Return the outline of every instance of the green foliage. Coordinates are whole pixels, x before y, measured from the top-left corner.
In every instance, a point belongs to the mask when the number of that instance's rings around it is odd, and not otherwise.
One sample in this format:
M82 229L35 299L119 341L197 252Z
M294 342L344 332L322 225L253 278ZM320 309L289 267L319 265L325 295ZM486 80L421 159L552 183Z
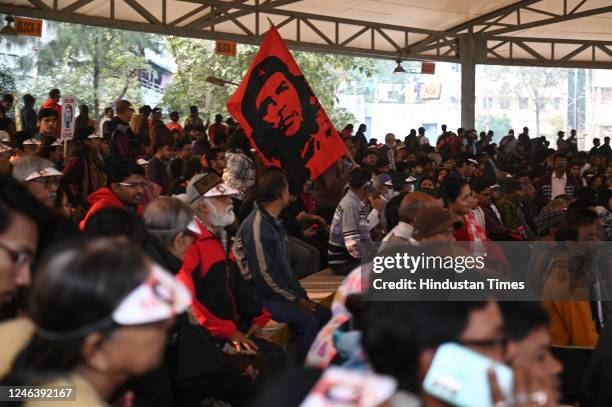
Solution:
M528 99L530 108L534 113L534 117L536 121L536 135L540 134L541 115L546 109L552 99L552 96L557 94L564 78L564 74L562 70L554 68L526 67L483 66L482 74L488 77L489 81L477 81L477 93L495 98L501 100L524 98Z
M548 118L547 122L551 129L563 129L567 128L567 123L566 116L562 113L557 113Z
M507 114L502 114L501 116L483 115L479 115L476 119L476 128L484 131L493 130L496 136L494 141L499 141L503 136L507 134L508 130L512 127L510 118L505 115Z
M12 93L16 91L16 85L14 77L11 74L9 69L5 65L0 65L0 95L8 93Z
M252 60L258 51L258 47L238 44L236 57L221 56L215 55L213 42L201 40L167 37L167 43L178 67L178 72L174 75L172 83L166 89L163 102L169 109L178 111L185 115L189 105L199 105L201 113L213 115L217 113L227 114L226 103L235 90L235 86L231 85L220 87L204 82L208 75L239 83L245 75ZM374 61L369 59L298 51L292 53L309 84L335 126L341 127L349 121L355 121L355 117L344 109L338 107L337 94L343 89L363 83L365 78L371 75L375 67ZM211 105L205 105L208 98Z
M227 113L226 104L236 86L219 87L205 82L206 77L213 76L236 82L241 81L259 48L254 46L238 45L236 57L219 56L214 53L214 42L194 39L161 36L73 24L45 21L52 40L41 44L38 53L20 58L18 62L21 73L16 78L22 93L31 93L40 103L47 98L48 90L59 87L63 95L73 95L91 108L92 116L98 117L104 107L124 97L137 105L143 101L139 82L139 70L150 69L145 56L146 49L172 56L178 69L166 88L163 103L170 111L175 110L186 116L190 105L198 105L203 114ZM347 122L355 122L355 117L347 111L339 107L337 95L342 93L369 92L366 79L377 72L377 60L306 52L292 52L315 94L335 125L342 128Z
M40 100L44 100L49 89L56 87L60 89L64 95L76 95L79 101L93 107L93 113L97 118L102 107L122 98L126 98L138 103L141 99L138 78L139 70L149 68L145 56L145 49L160 50L159 41L153 35L72 24L47 22L55 34L54 39L42 46L36 59L29 56L23 57L20 62L21 67L25 72L37 65L38 71L37 77L25 80L25 87Z

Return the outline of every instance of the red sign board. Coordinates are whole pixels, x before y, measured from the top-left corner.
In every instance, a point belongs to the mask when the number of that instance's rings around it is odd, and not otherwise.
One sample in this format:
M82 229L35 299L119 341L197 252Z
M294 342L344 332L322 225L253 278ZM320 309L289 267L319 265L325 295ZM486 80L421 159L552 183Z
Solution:
M431 62L422 62L421 67L421 74L429 74L434 75L435 73L435 63Z
M16 30L18 35L32 36L37 37L41 37L42 31L42 24L43 24L42 20L17 17L15 20L16 26Z
M231 56L235 56L236 54L236 46L237 46L236 42L230 41L216 41L216 45L215 52L218 55Z

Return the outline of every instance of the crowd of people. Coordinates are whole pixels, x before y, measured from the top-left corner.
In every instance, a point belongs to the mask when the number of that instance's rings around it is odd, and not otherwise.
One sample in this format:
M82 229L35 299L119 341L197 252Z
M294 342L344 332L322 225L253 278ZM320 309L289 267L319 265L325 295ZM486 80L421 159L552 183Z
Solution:
M545 273L530 277L544 291L563 288L569 291L593 289L584 267L565 258L562 242L606 242L612 240L612 150L609 137L594 140L590 151L578 150L576 131L560 132L555 145L524 130L517 136L512 129L496 143L493 133L460 128L455 133L443 125L440 135L429 135L420 127L401 139L389 132L382 143L366 137L367 127L348 125L339 132L348 153L314 180L307 171L265 166L238 123L217 113L212 123L202 118L194 105L182 121L179 112L169 112L166 122L162 108L136 107L122 99L93 119L86 105L80 105L72 140L61 140L61 90L53 89L37 110L34 97L25 94L21 108L9 93L0 102L0 321L0 386L71 385L77 388L76 405L191 406L283 406L312 405L449 406L422 386L438 347L451 341L512 369L515 384L509 395L501 391L494 372L485 377L494 406L556 406L562 399L558 378L564 367L551 352L550 346L594 348L579 396L582 406L610 406L612 394L605 380L612 371L606 301L585 300L528 302L476 301L454 302L364 302L362 266L371 247L422 247L439 242L549 242L551 248ZM344 278L330 309L311 300L299 281L327 267ZM286 350L265 331L272 321L287 325L294 335ZM372 386L378 380L391 380L392 386Z

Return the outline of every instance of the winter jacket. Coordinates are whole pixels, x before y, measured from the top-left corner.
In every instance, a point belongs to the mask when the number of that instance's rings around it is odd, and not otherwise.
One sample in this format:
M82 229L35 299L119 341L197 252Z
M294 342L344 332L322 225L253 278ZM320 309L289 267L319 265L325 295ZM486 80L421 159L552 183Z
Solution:
M219 338L228 339L235 333L239 320L246 320L261 327L265 326L270 321L270 314L255 297L253 289L243 278L228 245L223 243L227 240L227 236L223 230L220 236L214 234L204 226L198 222L201 232L196 241L186 252L183 261L183 265L178 277L182 281L191 289L194 300L192 307L196 318L212 335Z
M281 221L275 218L262 208L255 204L254 208L251 213L241 224L237 232L234 247L234 252L239 254L238 262L241 266L243 276L252 280L254 286L259 297L272 298L297 303L300 298L306 298L306 293L295 279L288 258L288 240L286 232Z
M87 200L91 207L82 221L81 220L80 227L83 231L89 218L95 213L106 207L112 207L130 210L117 196L110 188L104 187L98 190L89 196ZM144 210L143 206L139 204L135 208L137 215L142 215Z

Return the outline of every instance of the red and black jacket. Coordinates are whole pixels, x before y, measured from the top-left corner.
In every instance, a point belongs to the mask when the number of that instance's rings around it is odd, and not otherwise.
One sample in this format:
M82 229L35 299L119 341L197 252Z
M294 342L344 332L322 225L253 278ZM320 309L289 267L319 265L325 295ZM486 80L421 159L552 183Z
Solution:
M183 264L178 276L190 289L194 298L192 306L194 315L200 323L204 327L215 337L227 339L236 331L238 322L246 320L263 328L271 318L269 313L261 304L255 296L253 289L243 278L234 258L233 253L224 247L221 239L198 222L201 232L196 241L185 253Z

